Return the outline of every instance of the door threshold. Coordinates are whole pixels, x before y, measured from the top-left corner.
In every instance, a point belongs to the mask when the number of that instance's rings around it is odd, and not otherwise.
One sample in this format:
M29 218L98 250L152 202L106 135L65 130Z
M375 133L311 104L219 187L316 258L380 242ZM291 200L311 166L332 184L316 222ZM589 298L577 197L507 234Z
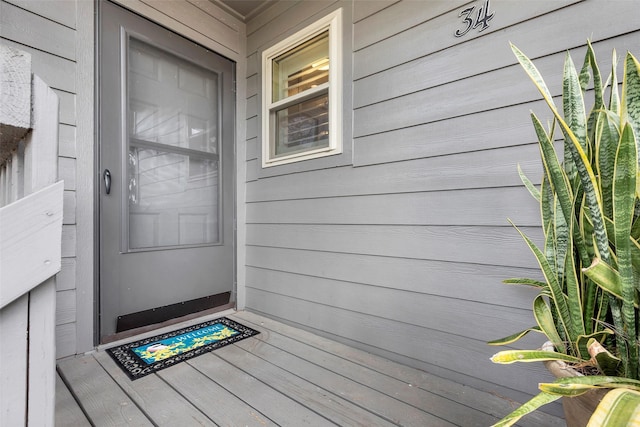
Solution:
M190 314L180 317L167 320L163 322L128 330L104 337L101 343L97 347L98 350L103 350L130 341L130 338L142 339L156 335L172 331L172 330L191 326L200 323L227 315L235 313L235 301L230 303L209 309Z

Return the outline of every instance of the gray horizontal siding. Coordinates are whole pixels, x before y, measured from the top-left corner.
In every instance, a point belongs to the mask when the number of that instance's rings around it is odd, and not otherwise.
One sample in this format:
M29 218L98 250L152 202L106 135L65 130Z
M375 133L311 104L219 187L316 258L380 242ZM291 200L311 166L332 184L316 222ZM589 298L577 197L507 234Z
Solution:
M538 226L540 221L536 211L537 202L521 187L488 188L447 191L415 192L303 199L295 199L249 203L247 207L247 222L301 224L374 224L397 225L431 225L442 226L451 225L506 226L508 217L521 226Z
M459 300L470 300L495 305L506 306L523 309L529 309L535 291L526 287L506 286L500 282L507 277L528 277L539 278L539 272L533 269L465 263L371 255L313 251L283 248L258 246L249 246L247 255L252 268L285 272L301 276L318 277L349 283L356 283L439 296ZM259 286L254 274L253 286Z
M475 387L523 400L534 393L543 373L541 366L495 366L487 360L496 350L485 343L534 324L530 309L535 291L500 283L508 277L539 277L536 261L516 231L508 224L507 217L540 243L539 210L518 177L518 164L535 184L540 182L541 166L529 115L532 110L546 122L549 116L535 88L517 64L508 44L510 40L533 58L558 98L565 52L569 49L576 63L581 63L587 37L592 39L603 70L610 66L611 49L638 51L637 40L640 23L631 18L635 13L633 2L618 1L606 10L598 1L556 1L518 2L494 0L490 5L495 14L489 29L455 38L452 33L463 24L458 12L466 2L437 1L315 2L281 2L248 24L247 121L246 178L247 308L338 339L364 349ZM302 17L320 17L330 4L351 9L353 91L352 164L332 168L304 161L297 170L269 171L270 177L260 170L260 51L287 35ZM538 345L543 337L532 335L515 347ZM598 15L598 27L584 29L584 21Z
M249 185L247 189L247 202L337 196L347 196L369 194L385 194L406 192L435 191L522 185L517 170L518 162L533 182L539 182L541 178L537 156L538 148L534 143L524 146L517 146L488 150L457 153L447 156L439 156L357 168L347 167L297 173L293 182L288 175L275 177Z
M524 330L532 324L529 310L483 303L467 299L458 299L453 303L452 298L415 291L400 290L396 288L380 287L354 282L347 282L315 276L302 276L282 271L261 269L250 267L247 274L247 282L256 289L266 292L324 305L377 317L394 320L479 341L489 341L499 336L511 335L514 330ZM472 314L476 320L473 324L458 322L450 322L449 315L453 305L456 311ZM399 312L395 307L403 307ZM509 319L508 324L503 319Z
M485 46L494 40L484 40L496 32L505 34L504 30L519 23L532 20L537 17L576 2L576 0L552 0L531 2L524 8L521 3L505 1L493 4L491 9L497 13L490 23L490 27L476 37L471 34L457 39L453 37L453 33L464 25L458 17L465 0L429 2L428 6L423 2L406 2L386 9L379 14L357 24L355 28L355 45L361 47L367 46L367 49L359 49L355 54L355 79L389 69L435 52L448 52L449 57L455 52L450 47L461 48L461 54L457 59L451 58L451 64L447 69L447 74L439 76L444 79L451 71L455 77L456 71L469 72L482 67L481 63L490 64L493 57L501 49L483 50L471 54L463 45L480 43ZM369 38L364 42L358 42L358 34L370 34ZM392 30L386 32L378 29L383 26ZM499 46L509 38L501 40L495 47ZM466 55L472 55L468 59L476 62L468 62ZM396 19L395 14L401 15L402 19ZM563 25L560 30L566 30ZM468 42L473 38L475 42ZM393 23L387 26L386 22ZM396 47L403 46L402 50ZM416 25L421 20L425 21Z
M32 12L13 5L8 2L3 1L1 6L0 23L3 38L16 42L74 61L76 57L75 30L51 20L44 16L38 15ZM64 10L72 16L75 16L75 2L60 2L60 9ZM33 6L32 10L38 8Z

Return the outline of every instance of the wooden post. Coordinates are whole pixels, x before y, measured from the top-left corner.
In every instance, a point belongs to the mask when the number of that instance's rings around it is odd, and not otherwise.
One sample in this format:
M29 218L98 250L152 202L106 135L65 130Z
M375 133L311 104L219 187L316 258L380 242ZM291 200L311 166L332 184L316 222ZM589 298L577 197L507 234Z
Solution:
M0 45L0 127L0 215L0 425L54 426L55 416L55 367L56 359L55 336L55 310L56 296L55 275L61 268L61 240L63 201L63 182L57 182L59 105L57 95L38 77L31 78L29 54Z
M0 165L16 150L20 139L21 141L31 128L31 55L4 45L0 45L0 152Z

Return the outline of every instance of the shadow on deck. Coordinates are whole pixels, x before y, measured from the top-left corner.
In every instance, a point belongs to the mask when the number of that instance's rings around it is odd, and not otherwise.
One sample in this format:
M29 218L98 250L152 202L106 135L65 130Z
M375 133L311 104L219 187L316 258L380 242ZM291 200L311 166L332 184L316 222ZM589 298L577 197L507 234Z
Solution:
M376 356L248 312L240 312L227 317L260 331L258 335L179 364L132 382L104 350L80 357L59 361L56 394L56 426L160 425L173 426L269 426L273 425L310 426L338 425L343 426L488 426L513 409L514 403L489 393L482 392ZM564 426L564 420L541 413L534 413L522 420L521 426Z

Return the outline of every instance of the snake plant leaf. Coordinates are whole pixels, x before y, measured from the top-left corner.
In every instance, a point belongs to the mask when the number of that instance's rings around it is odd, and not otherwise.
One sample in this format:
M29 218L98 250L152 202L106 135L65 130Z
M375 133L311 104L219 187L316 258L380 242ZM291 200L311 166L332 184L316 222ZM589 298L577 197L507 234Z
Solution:
M582 148L579 141L572 130L563 120L559 120L565 138L573 156L573 158L583 189L590 220L593 226L596 245L597 250L604 259L608 261L610 257L610 253L602 208L601 198L594 172L589 159L586 153Z
M593 263L588 267L583 269L584 274L588 277L601 288L605 291L621 300L623 299L622 292L622 279L619 272L599 258L595 258ZM639 307L640 300L639 300L637 294L634 298L634 307ZM640 252L640 247L636 249Z
M579 74L579 80L581 89L584 93L588 88L588 84L590 80L590 74L589 69L591 65L591 58L589 48L586 53L584 58L583 65Z
M513 425L517 422L524 416L536 410L545 405L561 398L561 395L555 395L542 392L532 398L517 409L509 414L497 423L493 424L492 427L508 427Z
M587 40L587 55L589 58L589 64L593 74L594 86L594 96L595 100L593 108L596 110L602 108L604 105L604 100L603 98L604 92L601 73L598 66L594 50L590 40Z
M600 180L600 189L602 193L602 200L604 213L605 217L613 218L612 206L613 206L612 198L613 198L612 192L614 173L615 158L618 144L620 137L620 133L616 123L616 117L612 117L608 114L604 113L600 113L600 118L597 125L598 129L597 134L597 164Z
M550 262L553 258L553 246L552 241L554 214L554 201L555 199L552 188L546 175L543 175L540 191L541 203L540 201L541 219L545 242L545 255ZM556 263L553 261L552 265Z
M624 67L624 75L622 93L623 98L621 103L623 110L622 117L627 119L631 124L635 135L640 135L640 102L637 101L640 97L640 64L637 60L631 53L627 52Z
M594 104L587 120L587 129L588 137L593 141L595 136L596 128L595 124L598 119L599 113L604 107L604 98L602 78L591 42L587 40L587 51L585 59L585 66L588 66L591 70L593 74L593 80L594 84L593 88L594 98ZM581 88L582 92L586 92L586 86L583 86L581 80Z
M599 404L589 420L587 427L609 427L632 426L636 427L640 425L640 392L634 390L624 389L613 389L607 393Z
M486 344L496 346L503 345L507 345L517 341L530 332L537 332L542 333L541 329L537 326L535 326L524 330L515 334L499 339L490 341Z
M596 363L601 372L607 375L615 375L621 360L610 353L607 349L603 347L599 340L592 338L587 342L588 351L592 358Z
M512 284L525 285L534 287L539 288L543 288L548 285L544 282L539 280L527 278L510 278L508 279L504 279L501 283L508 284ZM639 251L640 254L640 248Z
M535 114L531 113L531 117L538 139L544 168L552 189L557 196L567 223L571 221L572 208L573 200L573 196L570 185L557 157L552 141L544 129L542 124Z
M553 317L551 310L545 301L542 295L538 295L534 300L533 305L533 314L540 329L547 337L558 351L565 353L566 351L566 346L556 327L555 319ZM565 334L567 332L565 326ZM550 298L553 302L553 297Z
M629 237L632 227L635 202L635 197L636 177L638 168L637 163L637 151L635 139L631 125L628 122L623 129L617 149L614 167L613 194L613 208L614 212L613 221L615 233L615 242L618 254L620 246L626 246L630 244Z
M582 88L573 61L567 51L565 58L563 85L563 103L564 121L573 132L583 150L588 153L587 136L587 124L586 111L582 94Z
M590 376L579 376L558 378L552 383L539 383L539 389L547 393L558 394L566 396L574 396L579 395L594 389L623 389L636 391L640 392L640 382L623 377L599 375L594 375Z
M636 292L635 287L635 281L632 264L631 243L629 237L631 233L635 204L636 175L638 166L637 159L637 148L631 124L627 122L623 129L617 151L614 174L613 195L614 206L613 204L616 251L618 258L618 268L621 278L622 314L624 333L631 337L636 337L636 323L634 305ZM628 343L628 351L629 357L627 374L634 378L638 377L639 348L636 339L630 339ZM640 87L636 95L640 96Z
M530 59L514 45L510 42L510 46L516 58L521 65L525 71L530 77L547 102L555 109L555 105L553 104L553 100L551 94L548 89L541 74Z
M520 64L539 90L561 128L565 139L565 147L569 147L584 190L595 232L598 251L606 262L610 257L607 237L603 217L599 192L596 191L597 183L589 158L583 147L582 143L586 143L586 139L581 137L586 134L586 123L577 117L580 113L570 119L574 129L565 121L558 111L543 78L531 60L512 44L511 48ZM568 55L563 78L563 89L563 93L567 93L567 98L563 100L565 109L574 109L579 112L584 110L584 103L576 70Z
M609 328L605 328L605 329L586 335L578 337L576 344L579 350L580 356L586 359L591 357L589 350L589 344L592 339L602 343L608 337L615 333ZM608 375L612 375L616 373L602 372Z
M567 303L571 320L572 329L570 332L569 338L572 342L576 341L578 337L586 333L582 309L582 293L578 276L577 268L573 254L573 240L568 239L565 259L564 272L565 291L566 291L568 303Z
M540 200L540 192L539 190L524 173L519 163L517 166L518 173L520 177L521 180L531 195L539 202Z
M599 258L595 258L591 265L587 268L583 268L583 273L597 284L599 287L621 299L622 297L622 280L618 271Z
M518 362L541 362L545 361L558 360L576 364L584 362L582 359L568 355L559 352L538 350L504 350L493 355L490 360L494 363L501 364L510 364Z
M565 269L565 262L569 253L572 259L573 257L573 240L570 234L573 230L573 226L568 226L559 201L557 197L554 200L554 219L553 223L554 227L554 249L555 253L551 258L555 260L555 264L557 271L557 275L559 283L565 283L565 277L568 273ZM573 225L572 216L570 216L570 224Z
M556 257L556 246L555 223L555 211L552 211L552 215L546 223L543 229L544 237L544 255L552 271L552 274L554 274L558 283L562 283L561 279L558 276L559 268L558 261Z
M523 238L535 256L542 271L546 281L553 296L554 305L557 309L557 313L566 332L572 330L571 320L565 296L554 272L552 267L544 255L536 245L514 224L510 221L514 227Z
M568 384L548 383L540 383L538 386L540 390L547 393L556 395L560 395L564 397L573 397L581 395L589 391L596 389L602 389L602 387L594 385L586 384L576 384L572 383Z
M615 49L613 49L612 57L611 87L609 102L609 111L613 111L619 114L620 103L618 89L618 83L616 69L617 71L617 54Z
M589 375L587 376L581 376L557 378L553 383L564 384L581 384L597 386L605 388L625 388L640 391L640 381L618 376L594 375Z
M639 272L640 272L640 243L633 235L631 238L631 250L632 262L635 270ZM640 216L639 219L635 221L637 222L635 223L640 223Z

